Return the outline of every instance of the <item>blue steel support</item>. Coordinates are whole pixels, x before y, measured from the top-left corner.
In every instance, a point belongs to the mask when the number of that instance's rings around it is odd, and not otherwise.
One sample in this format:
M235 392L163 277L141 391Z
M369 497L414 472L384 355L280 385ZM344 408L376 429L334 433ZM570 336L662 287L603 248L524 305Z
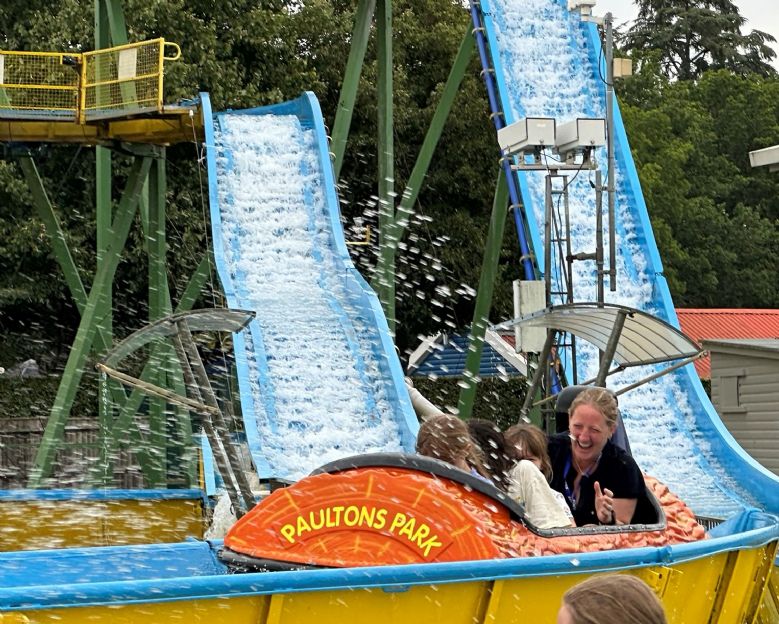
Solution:
M471 15L474 26L473 33L476 41L482 68L482 75L485 81L492 118L496 131L503 127L503 113L497 98L493 76L494 70L491 65L478 6L476 2L470 1L470 7ZM504 170L509 192L509 196L518 236L521 255L521 260L526 280L536 280L536 274L532 259L531 251L526 235L524 220L520 206L520 196L515 175L511 168L511 159L503 158L501 162Z
M482 74L486 85L492 120L496 130L500 130L504 125L504 115L497 96L493 75L494 69L491 64L486 41L478 2L470 1L470 10L474 28L473 32L477 45L482 66ZM505 156L501 161L506 179L518 237L525 280L535 280L537 277L533 262L529 243L527 239L525 225L520 202L520 195L515 174L511 168L511 159ZM562 387L561 381L554 368L549 366L551 394L559 393Z

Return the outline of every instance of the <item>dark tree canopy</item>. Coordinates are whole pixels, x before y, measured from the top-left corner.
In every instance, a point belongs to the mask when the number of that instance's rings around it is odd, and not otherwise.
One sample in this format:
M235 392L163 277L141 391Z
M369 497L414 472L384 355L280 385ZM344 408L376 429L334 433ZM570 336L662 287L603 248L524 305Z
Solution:
M642 71L618 87L622 109L667 274L677 305L779 306L779 176L748 168L747 151L779 143L779 80L765 64L772 56L768 37L758 33L739 39L743 21L729 1L690 4L680 21L680 0L642 0L639 26L668 21L668 42L633 46ZM304 90L315 91L331 128L348 57L356 0L189 0L123 0L130 41L162 36L181 45L182 59L166 67L166 98L169 102L209 90L215 109L252 107L294 98ZM471 320L498 165L496 143L476 57L460 89L398 255L398 343L402 351L416 347L419 334L462 330ZM79 317L10 146L0 161L0 357L0 365L34 356L37 343L47 352L60 349L52 369L61 364ZM469 16L459 0L394 0L395 192L403 191L462 38L469 28ZM43 145L35 148L35 159L87 289L95 269L94 150L84 147ZM207 193L197 145L183 144L168 149L167 236L170 286L175 301L211 241L203 195ZM363 238L365 224L376 225L376 52L374 40L367 51L339 188L347 239ZM0 48L23 50L88 50L94 46L93 0L3 0L0 4ZM146 319L147 265L140 228L135 227L119 268L114 292L116 336L137 329ZM519 276L516 234L507 226L491 318L504 318L511 313L511 280ZM677 80L681 51L666 59L686 23L697 24L690 46L689 69L697 81ZM370 278L376 258L377 245L350 248L360 269ZM115 202L128 164L117 156ZM754 65L764 76L748 73Z
M771 35L758 29L746 34L741 33L746 21L739 13L737 6L729 0L635 0L640 12L632 27L618 39L625 50L657 50L660 54L660 63L665 76L682 80L696 79L706 70L727 69L739 74L754 73L773 76L777 71L769 64L777 55L769 45L777 40Z
M768 171L751 169L748 160L749 151L779 143L779 80L753 75L744 77L725 70L705 72L698 81L670 81L662 76L657 62L646 58L639 73L620 87L621 109L668 281L677 307L779 307L779 176Z

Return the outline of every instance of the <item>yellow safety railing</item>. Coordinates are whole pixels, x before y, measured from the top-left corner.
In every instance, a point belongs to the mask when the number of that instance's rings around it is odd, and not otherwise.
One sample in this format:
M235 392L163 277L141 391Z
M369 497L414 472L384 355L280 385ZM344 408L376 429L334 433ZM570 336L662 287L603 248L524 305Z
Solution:
M163 78L164 62L179 59L181 52L179 46L161 39L125 45L78 54L31 52L0 52L0 115L27 118L66 118L82 124L104 118L128 116L149 111L163 111Z
M79 97L79 72L81 55L37 52L14 52L0 51L0 113L11 111L16 115L27 116L34 118L43 114L76 120L77 116Z
M131 44L85 53L82 66L80 123L99 118L129 115L152 110L161 111L163 104L163 68L165 60L177 60L180 56L179 45L165 42L162 38L141 43ZM168 46L174 50L173 56L165 56L165 50Z

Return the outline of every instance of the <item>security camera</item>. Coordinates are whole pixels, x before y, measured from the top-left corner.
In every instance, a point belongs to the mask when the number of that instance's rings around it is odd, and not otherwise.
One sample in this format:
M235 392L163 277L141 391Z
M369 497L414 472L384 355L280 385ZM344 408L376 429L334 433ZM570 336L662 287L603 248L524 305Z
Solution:
M758 167L767 166L771 172L779 171L779 145L749 152L750 163L753 168Z
M521 152L531 152L555 145L555 130L556 124L554 118L524 118L498 130L497 137L500 149L508 154L515 154Z
M577 153L584 152L590 152L593 148L605 145L606 141L606 124L604 119L598 118L579 118L560 125L557 129L556 146L558 153L568 159Z

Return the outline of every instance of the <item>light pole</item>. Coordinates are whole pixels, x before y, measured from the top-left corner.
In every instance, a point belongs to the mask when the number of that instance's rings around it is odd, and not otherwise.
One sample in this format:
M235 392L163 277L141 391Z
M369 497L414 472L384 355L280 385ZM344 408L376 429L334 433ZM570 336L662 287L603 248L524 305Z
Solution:
M614 115L614 77L622 77L630 75L630 70L625 71L621 63L619 75L615 75L614 66L613 15L609 11L602 17L592 15L592 9L595 4L595 0L568 0L568 10L578 10L582 21L593 23L603 28L605 41L603 46L606 70L604 80L606 88L607 161L607 182L606 186L608 209L609 233L609 273L610 291L616 292L616 267L615 190Z

